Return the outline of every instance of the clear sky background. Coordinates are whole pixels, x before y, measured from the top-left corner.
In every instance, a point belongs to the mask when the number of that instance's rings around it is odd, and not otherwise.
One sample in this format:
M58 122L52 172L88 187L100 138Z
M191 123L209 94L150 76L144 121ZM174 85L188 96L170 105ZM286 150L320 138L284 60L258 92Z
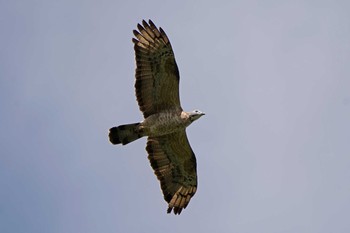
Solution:
M140 1L13 0L0 2L0 233L22 233L168 232L307 233L350 232L350 2L345 0L313 1L288 0L284 1L164 1ZM185 110L200 109L207 114L186 130L198 162L199 187L197 193L180 216L166 214L167 205L162 196L158 182L148 162L144 138L125 147L110 145L107 135L111 126L143 120L134 95L134 74L135 64L131 32L141 20L150 18L166 31L174 49L181 76L180 86L182 106Z

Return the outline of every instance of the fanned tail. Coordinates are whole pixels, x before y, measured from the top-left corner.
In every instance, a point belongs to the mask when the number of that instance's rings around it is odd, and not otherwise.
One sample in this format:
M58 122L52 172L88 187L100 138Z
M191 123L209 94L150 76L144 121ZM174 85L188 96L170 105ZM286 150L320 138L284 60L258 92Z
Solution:
M109 131L109 139L112 144L120 144L125 145L140 138L144 136L140 131L138 125L139 127L140 123L132 123L134 124L119 125L121 126L111 128Z

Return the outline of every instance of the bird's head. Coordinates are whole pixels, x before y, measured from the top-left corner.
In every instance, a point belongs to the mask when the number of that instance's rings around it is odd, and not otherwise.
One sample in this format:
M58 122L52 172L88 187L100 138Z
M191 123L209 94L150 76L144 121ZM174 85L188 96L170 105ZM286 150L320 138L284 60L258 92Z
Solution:
M194 110L188 113L189 114L189 118L191 122L192 122L198 119L202 116L206 114L204 113L199 110Z

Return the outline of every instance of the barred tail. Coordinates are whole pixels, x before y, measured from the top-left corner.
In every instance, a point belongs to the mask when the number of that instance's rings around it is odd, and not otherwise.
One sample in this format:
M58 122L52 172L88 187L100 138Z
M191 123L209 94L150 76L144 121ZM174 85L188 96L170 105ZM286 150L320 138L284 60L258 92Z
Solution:
M133 124L121 125L117 127L114 127L109 130L109 139L112 144L120 144L125 145L140 138L144 136L139 130L138 127L141 124L139 123L135 123Z

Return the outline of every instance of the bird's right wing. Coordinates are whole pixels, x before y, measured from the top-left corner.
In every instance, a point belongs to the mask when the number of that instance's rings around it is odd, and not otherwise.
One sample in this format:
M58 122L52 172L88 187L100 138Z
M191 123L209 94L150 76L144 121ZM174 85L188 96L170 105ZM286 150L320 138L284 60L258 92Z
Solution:
M169 203L167 212L169 213L172 211L176 214L180 214L182 210L187 206L191 198L195 193L197 189L196 159L188 141L185 130L160 137L149 137L148 140L146 149L149 155L148 157L161 186L165 200Z

